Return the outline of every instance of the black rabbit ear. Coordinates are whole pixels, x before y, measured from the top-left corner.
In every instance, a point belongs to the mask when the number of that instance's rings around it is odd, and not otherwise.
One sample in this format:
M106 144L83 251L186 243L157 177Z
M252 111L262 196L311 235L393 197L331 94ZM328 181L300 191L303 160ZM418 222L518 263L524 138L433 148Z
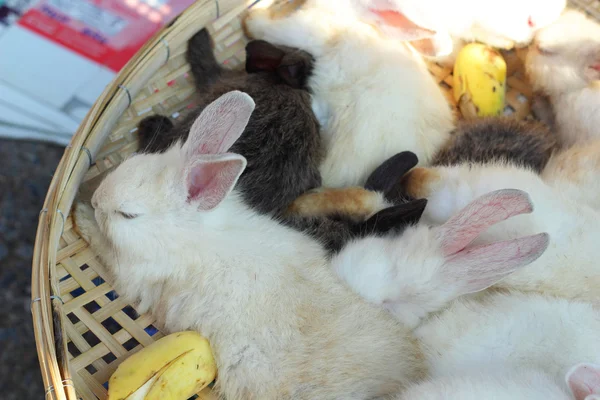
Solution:
M298 88L299 89L304 87L306 82L307 74L307 64L303 61L298 61L298 62L282 65L277 68L277 73L285 83L294 88Z
M427 204L427 199L418 199L402 204L386 208L378 212L362 223L357 226L357 230L363 233L376 233L383 234L395 230L399 231L409 225L416 224L420 219L424 211Z
M368 178L364 187L369 190L383 192L386 199L393 202L397 200L401 197L400 180L407 172L418 164L418 157L413 152L405 151L392 156L375 169Z
M268 42L261 40L255 40L248 43L246 47L246 72L251 73L264 71L271 72L275 71L280 65L285 53L285 52Z

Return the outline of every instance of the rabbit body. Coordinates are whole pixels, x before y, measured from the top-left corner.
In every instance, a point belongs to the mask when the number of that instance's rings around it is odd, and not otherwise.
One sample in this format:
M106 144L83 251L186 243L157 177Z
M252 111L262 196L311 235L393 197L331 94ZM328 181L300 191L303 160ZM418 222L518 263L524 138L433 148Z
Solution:
M534 370L507 371L499 369L488 373L476 371L465 374L456 373L450 376L435 378L411 387L398 397L398 400L479 400L483 399L494 400L573 400L566 392L545 373Z
M497 293L477 298L461 298L452 303L449 308L425 321L415 332L423 345L432 377L495 371L504 368L516 372L531 369L543 371L568 394L569 390L565 377L572 366L583 362L600 363L600 340L597 333L600 329L600 313L592 305L544 296L519 293Z
M105 259L115 279L115 289L127 301L138 305L138 311L151 313L166 331L196 330L209 339L216 358L219 374L216 390L227 399L370 399L399 393L408 383L420 379L425 373L421 354L410 332L381 308L369 304L345 287L331 269L324 246L308 236L280 224L267 215L260 214L248 206L234 186L246 164L242 156L226 152L245 127L254 105L247 95L234 92L223 96L205 109L195 123L185 144L177 143L162 154L139 154L126 160L103 180L93 196L94 218L89 207L79 205L76 214L77 225L85 237L101 233L104 240L89 240L97 255L109 248L114 255Z
M600 25L580 12L573 10L568 10L554 23L537 32L534 44L529 50L526 60L526 69L533 88L537 92L549 97L555 127L563 145L570 146L576 143L600 138L600 86L598 82L600 78Z
M473 120L461 121L452 133L449 141L436 154L431 164L435 166L447 166L465 163L479 163L495 161L503 161L520 166L531 168L537 172L542 171L556 147L556 139L554 134L540 122L534 121L520 121L516 119L507 117L490 117Z
M549 249L537 260L527 267L512 274L498 283L498 287L553 294L569 298L599 302L600 271L598 267L600 228L597 223L600 214L590 207L572 200L572 195L559 186L549 186L535 172L504 163L468 165L464 164L450 167L440 167L428 169L420 168L411 171L404 179L405 188L410 195L429 199L422 219L434 224L442 224L456 212L481 195L495 190L507 188L521 189L529 194L535 207L532 213L517 216L492 227L478 238L478 242L493 240L511 239L521 235L547 231L551 238Z
M427 164L435 152L447 139L453 124L451 111L443 95L428 71L423 60L406 46L395 41L382 38L371 26L346 17L342 10L338 16L324 8L306 6L286 18L272 19L266 10L254 10L245 21L245 27L251 36L275 43L300 48L315 56L314 70L307 83L313 95L313 108L322 114L324 109L328 110L327 117L320 120L326 155L320 168L324 187L362 186L370 173L385 160L399 152L407 150L415 153L421 164Z

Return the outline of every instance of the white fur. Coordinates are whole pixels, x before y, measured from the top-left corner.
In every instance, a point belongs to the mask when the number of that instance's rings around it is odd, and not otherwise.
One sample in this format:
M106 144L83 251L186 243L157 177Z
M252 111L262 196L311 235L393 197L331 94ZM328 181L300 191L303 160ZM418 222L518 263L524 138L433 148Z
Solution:
M406 46L396 41L382 38L372 26L358 22L344 7L334 10L313 3L285 18L271 20L266 10L255 10L246 21L246 27L252 36L278 44L301 48L311 53L316 59L309 85L318 104L325 104L330 113L322 130L327 153L321 168L323 185L333 187L362 185L370 173L384 161L400 151L409 150L417 154L421 164L426 164L445 141L453 125L452 114L445 98L429 73L422 59ZM323 107L319 106L315 111L319 115Z
M472 201L482 195L495 190L508 188L519 189L528 192L535 207L533 213L516 216L491 227L476 243L510 239L546 231L550 236L550 245L544 254L530 265L499 282L497 286L506 288L547 293L574 299L580 299L600 303L600 265L598 261L600 257L600 213L586 205L571 199L572 194L559 186L553 188L547 184L534 172L508 165L498 164L494 165L466 165L436 168L441 180L430 185L432 190L422 219L434 224L441 224Z
M600 313L589 304L542 296L518 293L496 293L476 299L458 299L448 309L424 322L415 332L422 342L432 376L438 377L494 371L499 368L520 371L533 368L544 372L567 393L571 392L565 378L573 365L583 362L599 363L600 359Z
M166 331L197 330L209 339L216 358L219 371L217 390L228 399L305 399L328 398L363 399L396 394L409 383L424 376L423 360L411 334L385 311L369 304L346 288L335 276L328 263L325 250L314 240L250 210L233 190L219 205L207 211L199 211L195 200L189 201L186 175L202 155L195 154L192 148L177 144L162 154L142 154L129 158L105 178L93 196L96 225L89 208L78 206L76 216L77 225L98 255L111 251L111 256L103 257L115 278L115 289L128 302L137 304L140 312L151 312ZM191 133L188 141L202 148L202 139L214 132L210 127L206 136ZM228 121L221 121L216 128L232 126ZM125 218L120 212L139 215L132 219ZM215 115L224 111L217 107Z
M404 0L349 0L332 2L328 0L314 0L311 2L336 4L338 9L351 8L361 19L375 24L392 37L402 37L402 32L396 32L377 18L369 9L389 9L402 13L418 26L433 30L438 33L436 40L440 42L448 42L444 35L467 41L480 41L496 47L505 48L527 45L533 38L535 31L551 23L558 18L566 4L566 0L506 0L501 5L479 0L422 0L418 1ZM441 45L439 56L447 51L447 46ZM535 26L529 25L530 17Z
M593 208L600 211L600 181L599 177L600 165L600 140L578 144L552 155L543 171L541 175L543 180L559 190L569 193L569 197L578 202L589 205Z
M451 376L434 379L418 384L410 388L401 395L398 400L501 400L569 400L573 397L566 394L564 390L547 375L542 372L534 370L501 370L485 373L477 371L465 375L455 374Z
M577 11L571 10L564 13L557 22L537 32L535 43L527 54L526 67L533 88L548 95L553 106L558 133L564 144L568 145L600 137L600 85L593 81L600 81L600 71L594 71L588 67L595 63L600 65L600 25Z

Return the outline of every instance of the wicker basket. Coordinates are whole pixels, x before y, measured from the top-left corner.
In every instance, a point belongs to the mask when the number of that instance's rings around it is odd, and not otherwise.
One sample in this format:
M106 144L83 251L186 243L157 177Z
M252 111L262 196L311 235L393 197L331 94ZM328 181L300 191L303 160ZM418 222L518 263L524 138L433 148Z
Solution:
M188 107L194 88L185 59L186 41L201 28L206 26L215 40L218 60L233 68L243 62L245 40L241 28L241 18L248 7L257 4L264 6L266 1L232 0L199 0L145 45L104 91L84 120L65 152L52 180L39 220L32 269L32 310L38 354L47 399L106 399L108 379L122 360L161 337L162 333L152 325L154 321L150 315L138 315L134 308L119 298L110 285L106 270L84 240L79 237L68 214L77 191L92 191L103 176L137 148L136 125L143 118L154 113L176 117ZM522 69L523 52L505 54L508 67L507 112L515 114L519 118L528 118L530 90ZM432 64L430 70L451 103L452 70ZM600 21L600 0L571 0L571 7L583 9ZM273 6L286 13L300 3L279 0ZM216 398L206 388L198 397L202 399Z

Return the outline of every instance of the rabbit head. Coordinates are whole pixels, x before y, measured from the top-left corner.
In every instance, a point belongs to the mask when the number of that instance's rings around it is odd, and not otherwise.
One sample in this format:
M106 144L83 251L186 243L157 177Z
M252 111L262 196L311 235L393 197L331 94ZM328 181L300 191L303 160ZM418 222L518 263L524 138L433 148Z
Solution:
M527 194L518 190L506 189L493 192L476 199L442 225L432 228L422 224L406 229L400 237L368 238L350 245L334 258L333 264L340 277L356 292L368 301L382 305L403 323L411 327L416 327L422 319L430 313L440 310L450 301L462 295L481 291L493 285L516 270L529 264L542 255L550 241L546 233L506 241L474 246L469 246L481 233L491 226L510 217L532 211L533 207ZM380 251L368 250L379 247Z
M162 154L141 154L130 157L104 179L92 197L92 204L99 227L118 253L128 254L140 259L162 259L161 254L168 254L170 250L177 251L177 240L173 239L174 250L169 248L169 239L180 235L182 229L197 230L199 236L204 226L210 222L210 217L230 194L246 165L245 157L226 152L242 133L254 108L254 101L245 93L234 91L225 94L205 108L193 124L187 141L183 144L178 142Z
M600 400L600 365L585 363L580 363L571 368L566 375L566 381L576 400Z
M573 10L568 10L554 23L538 31L526 58L526 68L534 89L552 96L585 88L592 81L600 80L600 25L590 19L580 12Z

